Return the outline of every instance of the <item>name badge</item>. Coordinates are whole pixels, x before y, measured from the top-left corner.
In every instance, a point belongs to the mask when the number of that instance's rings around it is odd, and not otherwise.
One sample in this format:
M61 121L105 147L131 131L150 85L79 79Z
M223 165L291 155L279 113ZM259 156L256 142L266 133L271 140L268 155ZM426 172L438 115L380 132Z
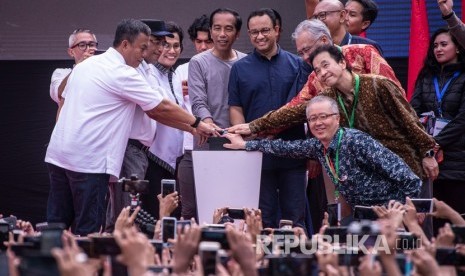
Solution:
M451 121L443 118L436 118L436 120L434 126L433 133L433 137L434 137L440 133L443 129L443 128Z

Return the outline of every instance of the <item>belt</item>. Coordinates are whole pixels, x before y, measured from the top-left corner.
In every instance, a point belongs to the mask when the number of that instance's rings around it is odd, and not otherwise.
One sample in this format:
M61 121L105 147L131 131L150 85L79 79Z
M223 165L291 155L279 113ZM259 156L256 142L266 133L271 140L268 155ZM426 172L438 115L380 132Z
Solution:
M128 145L129 144L145 152L149 150L149 147L144 145L145 144L142 144L139 140L133 139L129 139L128 141Z

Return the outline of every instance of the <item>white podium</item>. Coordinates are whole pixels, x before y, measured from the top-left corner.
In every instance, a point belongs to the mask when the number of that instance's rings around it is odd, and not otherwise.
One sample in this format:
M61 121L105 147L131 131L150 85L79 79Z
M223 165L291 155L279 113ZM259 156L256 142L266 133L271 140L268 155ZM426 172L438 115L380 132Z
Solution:
M199 219L199 224L208 223L212 223L214 209L227 206L234 208L258 208L262 159L262 152L230 151L197 151L192 151L193 159L194 174L196 193L197 208Z

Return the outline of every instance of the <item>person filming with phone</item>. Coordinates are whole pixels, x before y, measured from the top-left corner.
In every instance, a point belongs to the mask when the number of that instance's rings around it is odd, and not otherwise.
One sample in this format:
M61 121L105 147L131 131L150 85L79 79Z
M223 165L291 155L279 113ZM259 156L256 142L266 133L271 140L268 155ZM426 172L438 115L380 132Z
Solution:
M317 96L308 103L306 113L310 129L315 138L304 140L288 141L278 140L257 140L245 142L240 135L228 133L224 136L232 142L223 146L232 149L245 149L250 152L258 150L265 153L295 158L311 158L318 159L334 184L334 194L336 201L341 202L345 209L351 209L356 205L370 206L386 204L393 199L404 203L407 196L413 198L420 194L421 180L400 157L367 134L359 130L341 127L339 126L340 116L336 101L326 96ZM343 210L342 214L348 214Z

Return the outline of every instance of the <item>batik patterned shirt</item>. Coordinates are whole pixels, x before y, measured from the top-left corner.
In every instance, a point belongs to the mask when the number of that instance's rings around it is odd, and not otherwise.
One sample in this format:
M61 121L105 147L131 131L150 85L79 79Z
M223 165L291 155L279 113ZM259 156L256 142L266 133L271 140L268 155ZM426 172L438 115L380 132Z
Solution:
M270 132L274 134L273 130L286 128L296 124L300 124L306 120L305 111L305 104L312 98L320 92L328 88L317 79L315 72L312 72L309 76L307 82L299 93L288 103L279 109L269 112L262 117L255 120L250 123L250 128L253 133L264 132ZM402 87L393 70L386 61L372 45L359 44L346 45L341 47L342 52L347 63L351 68L353 73L362 74L372 74L385 76L396 84L404 96L405 92Z
M246 151L254 151L258 150L265 153L294 158L307 158L318 159L325 169L340 193L351 206L360 205L366 206L387 204L391 199L405 203L405 197L418 197L422 181L401 158L364 132L354 129L343 128L342 138L339 147L339 170L338 179L334 177L329 166L325 160L324 148L320 141L315 138L304 140L288 141L278 140L261 140L247 141L246 146ZM338 144L338 137L337 132L326 151L333 163L335 163L335 157Z

